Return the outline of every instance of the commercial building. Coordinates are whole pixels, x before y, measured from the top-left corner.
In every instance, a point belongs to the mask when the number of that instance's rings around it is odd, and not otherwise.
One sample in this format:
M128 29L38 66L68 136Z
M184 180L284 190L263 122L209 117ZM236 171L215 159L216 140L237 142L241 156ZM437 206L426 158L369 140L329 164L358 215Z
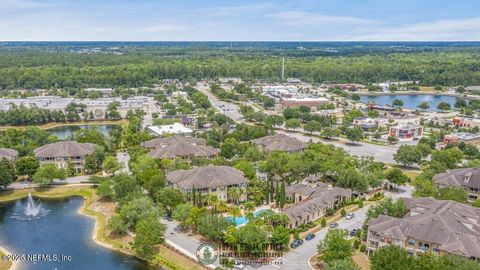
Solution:
M321 97L293 97L291 98L283 98L280 100L280 104L284 107L296 107L300 106L315 107L319 107L327 104L331 101L329 99Z
M290 152L294 152L303 151L307 145L303 142L293 137L288 136L283 134L276 134L267 136L252 140L251 142L259 147L263 150L268 152L279 151Z
M306 223L312 222L324 216L325 216L327 209L334 208L339 203L350 200L352 193L350 190L333 186L319 181L318 177L309 176L300 183L288 186L285 191L287 199L293 203L293 204L281 210L290 218L289 228L292 229Z
M477 200L480 196L480 168L463 168L461 169L447 170L446 172L438 174L434 176L433 180L435 184L438 188L447 187L459 187L464 188L468 195L468 199L472 201Z
M451 123L456 126L458 127L465 128L473 128L475 127L480 128L480 119L474 118L470 118L456 117L452 119Z
M480 259L480 209L464 204L452 201L442 200L438 200L431 198L404 199L406 206L409 211L403 218L399 218L381 215L377 218L371 219L368 223L367 248L368 254L372 254L378 249L387 245L396 245L406 249L411 255L420 255L429 252L436 254L453 254L463 256L469 258Z
M155 158L164 159L172 159L176 158L189 159L196 157L213 158L219 154L219 150L210 146L207 146L205 140L200 138L188 137L173 136L171 137L161 138L157 138L149 141L143 142L141 145L146 148L151 149L150 156Z
M390 136L400 139L409 139L420 138L423 134L423 126L419 125L409 124L405 124L407 125L391 126L389 132Z
M444 137L443 144L446 145L451 144L456 145L461 142L472 145L476 146L480 146L480 134L478 133L473 133L459 132L461 133L457 133L446 135Z
M0 161L2 160L13 161L17 159L18 155L18 151L14 149L6 148L0 148Z
M203 194L211 194L216 195L219 199L227 201L232 200L228 196L228 190L235 187L240 188L246 188L248 181L244 176L243 172L231 167L225 166L220 166L210 165L203 167L198 167L188 170L182 170L172 171L166 174L167 181L173 188L177 189L186 194L190 193L194 190ZM243 194L239 201L243 201L247 198Z
M70 161L73 166L75 173L84 173L85 157L88 155L92 154L97 146L96 144L88 143L79 143L75 141L62 141L56 143L48 144L35 149L33 152L36 158L40 161L40 165L50 164L54 164L57 168L62 169L68 169L68 164Z
M193 130L184 126L183 124L179 123L173 123L175 124L167 125L153 126L149 126L147 127L147 131L151 134L157 136L161 136L169 134L180 135L191 135L193 132Z
M365 131L377 129L377 128L386 126L388 122L388 120L384 118L376 118L362 117L358 117L353 119L353 123L352 124L356 127L360 127Z

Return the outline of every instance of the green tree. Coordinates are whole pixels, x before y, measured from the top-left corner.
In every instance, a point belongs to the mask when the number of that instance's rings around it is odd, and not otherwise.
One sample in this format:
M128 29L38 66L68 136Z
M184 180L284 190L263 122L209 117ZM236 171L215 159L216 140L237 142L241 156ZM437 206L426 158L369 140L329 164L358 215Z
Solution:
M114 192L112 186L112 181L108 179L104 179L106 180L102 180L98 185L96 189L96 194L101 197L110 199L113 198L114 194Z
M344 260L349 258L353 255L353 250L351 242L346 238L348 238L348 234L346 230L334 229L333 230L329 230L324 240L319 243L317 249L322 253L322 257L324 261L328 264L336 260Z
M271 243L276 246L276 248L280 249L284 249L287 247L290 240L290 233L289 229L283 226L275 226L273 230L271 237Z
M379 249L374 253L370 256L371 266L371 270L381 270L392 269L399 270L407 270L416 269L414 257L410 255L407 251L398 246L394 245L389 245L383 247Z
M268 241L267 233L259 227L251 223L247 223L247 224L236 231L234 235L235 235L237 252L246 253L254 255L258 255L264 252L266 245Z
M5 187L7 186L14 181L16 177L15 173L15 169L12 163L4 159L3 159L1 160L0 161L0 187Z
M334 260L327 264L325 269L328 270L360 270L360 268L349 259L346 259L342 260Z
M353 128L347 128L345 132L345 134L348 140L349 140L353 143L357 142L363 139L364 137L363 131L361 128L357 127Z
M340 136L340 131L336 128L331 127L327 127L323 129L321 133L321 136L328 139L332 139L332 138Z
M127 198L133 197L139 194L141 194L141 189L139 185L137 183L135 179L128 175L124 174L119 174L113 177L112 176L114 195L113 199L117 202L123 203L129 199Z
M449 103L445 102L440 102L437 107L437 109L441 110L443 112L451 109L451 107Z
M254 166L253 163L245 160L241 160L235 164L234 167L235 168L243 172L246 178L251 179L255 178L256 176L256 171Z
M399 147L397 151L394 155L394 160L398 163L402 164L404 166L409 166L415 164L420 164L422 160L422 154L418 148L414 146L404 145L403 145Z
M385 172L385 177L388 181L396 186L400 185L404 185L409 179L403 172L401 169L397 168L394 168Z
M301 123L300 119L294 118L290 118L285 121L285 127L288 129L296 129L300 127L301 127Z
M135 235L134 240L132 246L133 250L141 257L147 259L152 257L156 252L155 246L163 242L164 242L164 234L166 229L164 225L160 223L156 216L148 216L143 218L136 224L135 229Z
M135 198L134 198L123 205L119 210L119 214L125 222L129 228L135 228L138 221L146 217L153 216L158 217L158 211L154 204L150 198L146 196L140 196Z
M183 195L181 192L175 189L171 188L164 188L157 191L156 196L156 200L159 205L166 210L167 214L170 216L177 205L181 204L184 200Z
M468 198L468 194L463 188L459 187L445 187L443 188L439 188L438 190L438 194L436 197L437 199L446 200L451 200L456 201L462 203L467 203Z
M392 102L392 106L399 108L401 108L404 104L402 100L396 99Z
M112 234L117 235L122 235L126 234L128 230L128 226L127 225L119 214L114 214L108 221L107 228L110 230Z
M234 138L229 138L225 140L220 149L221 149L220 154L221 155L226 158L230 158L234 157L237 153L238 145L239 147L238 141Z
M27 157L22 157L16 160L15 163L15 167L18 175L23 175L32 176L40 166L39 160L34 157L30 156L25 156Z
M310 120L312 121L309 121L304 125L303 129L308 132L312 134L314 132L319 132L321 129L321 124L318 122L314 120Z
M39 168L35 173L32 178L34 183L36 183L42 185L48 185L52 183L52 181L56 179L61 180L65 179L66 175L66 171L62 169L58 169L55 165L51 164L46 164Z
M122 168L122 164L121 164L117 161L116 157L112 156L107 156L103 162L103 169L108 173L113 174L118 170Z
M428 110L430 108L430 104L428 102L424 101L425 102L421 102L417 107L423 110L424 111Z
M188 225L187 222L188 219L190 215L190 212L193 207L193 205L189 203L183 203L185 204L180 204L176 206L172 214L173 219L177 220L180 224L180 226L184 229L186 229Z
M202 235L214 241L222 240L224 233L230 224L228 220L223 217L208 213L205 213L201 218L200 216L199 222L197 227L197 231Z

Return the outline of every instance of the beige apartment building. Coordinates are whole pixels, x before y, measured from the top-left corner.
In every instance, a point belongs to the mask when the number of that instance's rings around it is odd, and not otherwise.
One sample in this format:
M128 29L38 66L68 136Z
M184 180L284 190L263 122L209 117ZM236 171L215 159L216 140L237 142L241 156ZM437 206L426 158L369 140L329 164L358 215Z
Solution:
M63 141L59 142L45 145L38 148L33 151L36 158L40 161L40 165L42 166L46 164L54 164L57 168L62 169L68 168L68 162L71 162L73 165L75 173L83 173L84 171L85 157L90 154L92 154L97 146L96 144L88 143L79 143L75 141Z
M446 172L438 174L434 176L433 180L435 184L438 188L447 187L459 187L464 188L468 195L468 201L474 201L480 197L480 168L463 168L461 169L447 170Z
M190 193L194 190L199 191L203 194L212 194L218 197L218 199L229 201L228 190L235 187L242 188L246 188L248 181L244 176L244 173L232 167L209 165L210 166L198 167L187 170L182 170L172 171L166 174L167 181L173 188L177 189L186 194ZM240 201L244 201L247 195L243 195L240 199Z
M452 201L438 200L431 198L418 198L412 199L405 199L406 206L409 211L403 218L398 218L382 215L368 222L367 251L369 255L373 253L378 249L387 245L396 245L406 249L411 255L419 255L429 252L440 254L444 253L453 254L476 259L480 259L480 209L464 204Z

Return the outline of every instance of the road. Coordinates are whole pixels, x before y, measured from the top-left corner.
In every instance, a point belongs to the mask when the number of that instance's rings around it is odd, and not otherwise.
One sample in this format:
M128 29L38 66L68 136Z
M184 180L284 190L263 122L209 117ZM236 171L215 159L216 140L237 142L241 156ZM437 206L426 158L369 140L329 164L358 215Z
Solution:
M250 267L247 269L263 269L267 270L280 269L291 270L310 269L308 262L312 256L317 255L317 244L324 239L329 229L330 228L326 228L314 234L317 236L309 241L304 241L303 245L295 249L293 249L288 253L284 255L282 259L283 263L281 266L273 265L268 265L257 268ZM350 220L344 218L337 222L339 224L338 228L350 230L361 228L366 218L366 214L370 206L367 206L355 212L355 217ZM409 186L401 186L398 191L390 192L391 191L385 192L385 195L394 199L411 197L415 187Z
M117 160L123 167L115 173L121 173L130 174L129 165L130 156L129 155L127 152L123 153L124 152L118 152L116 155Z
M87 182L90 176L88 175L80 175L82 176L77 176L69 177L63 180L53 180L53 184L56 185L77 184ZM30 188L34 188L38 186L38 184L26 181L22 181L24 182L15 182L9 185L6 189L7 190L23 189Z
M396 162L393 158L393 156L396 152L399 146L390 146L378 145L360 142L355 144L351 144L341 139L335 141L322 139L321 138L308 136L300 133L284 131L285 130L277 130L277 133L287 134L300 140L306 142L311 141L315 142L319 142L328 144L332 144L345 150L349 153L360 157L363 156L373 156L375 160L386 163L391 163L396 164Z
M205 84L201 83L197 83L196 88L197 89L208 97L209 100L212 105L217 111L222 113L233 119L234 121L242 123L243 121L243 117L241 113L239 111L239 107L235 104L228 102L222 101L220 100L212 94L209 90L209 86Z
M166 230L165 235L166 243L175 248L184 254L190 257L195 260L197 260L195 255L198 247L203 243L198 240L189 236L181 231L178 222L174 221L169 221L165 219L161 219L161 222L166 225ZM219 260L217 260L213 266L212 264L212 269L219 265Z

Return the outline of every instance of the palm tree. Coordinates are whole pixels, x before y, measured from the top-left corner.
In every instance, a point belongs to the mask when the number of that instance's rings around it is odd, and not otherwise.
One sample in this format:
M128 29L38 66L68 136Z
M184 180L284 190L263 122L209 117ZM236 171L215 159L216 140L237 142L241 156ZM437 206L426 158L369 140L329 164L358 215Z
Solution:
M235 219L242 216L240 208L237 206L233 206L228 209L228 213L233 219L234 224L236 220Z
M249 201L244 204L244 212L247 219L252 220L254 217L255 203L251 201Z
M236 205L237 204L243 193L243 190L237 187L233 187L233 188L228 189L227 193L229 200L234 201Z
M220 212L224 212L228 210L228 207L226 201L222 200L218 200L216 204L215 203L215 207L216 211Z
M213 212L216 212L216 206L218 202L218 197L216 195L212 194L208 194L206 197L206 202L208 206L212 206L213 208L212 207Z

